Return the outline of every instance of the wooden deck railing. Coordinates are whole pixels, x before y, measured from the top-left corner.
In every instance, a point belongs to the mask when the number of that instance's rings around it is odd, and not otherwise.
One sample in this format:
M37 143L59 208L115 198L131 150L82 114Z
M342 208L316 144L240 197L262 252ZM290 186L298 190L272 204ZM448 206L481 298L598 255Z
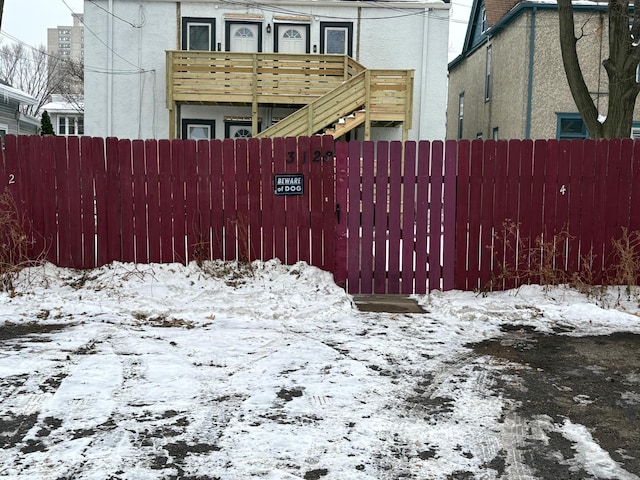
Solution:
M175 125L175 105L182 103L213 104L239 104L252 105L252 119L257 134L257 105L262 104L296 106L306 106L269 129L263 136L279 136L310 135L316 133L363 106L366 112L365 129L369 131L371 122L403 122L405 133L411 127L412 109L413 70L369 70L347 55L316 55L190 51L167 51L167 107L172 113L171 125Z
M305 105L314 99L327 93L364 69L361 65L344 55L308 55L190 51L167 51L167 105L171 110L173 102L224 103L246 103L297 104Z

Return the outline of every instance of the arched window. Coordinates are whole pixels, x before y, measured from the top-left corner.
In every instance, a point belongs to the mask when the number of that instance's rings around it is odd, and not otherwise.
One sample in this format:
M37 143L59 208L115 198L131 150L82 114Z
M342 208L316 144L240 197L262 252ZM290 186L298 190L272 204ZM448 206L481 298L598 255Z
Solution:
M302 39L302 37L301 33L297 30L293 29L290 29L283 33L283 38L288 39Z
M237 30L235 34L235 37L242 38L253 38L254 36L253 32L248 28L244 27L242 27Z

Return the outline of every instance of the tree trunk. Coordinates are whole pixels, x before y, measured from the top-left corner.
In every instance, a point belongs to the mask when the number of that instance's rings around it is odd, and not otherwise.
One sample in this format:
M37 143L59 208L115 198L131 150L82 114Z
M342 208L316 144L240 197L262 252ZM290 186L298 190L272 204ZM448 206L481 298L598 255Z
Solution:
M598 112L584 80L577 54L576 46L577 40L575 33L575 28L572 4L571 0L558 0L559 30L560 42L563 64L565 72L571 93L577 108L580 113L589 133L592 138L603 138L602 124L598 120Z
M609 58L605 60L603 64L608 76L609 86L609 100L607 117L603 125L603 137L608 138L622 138L629 137L633 120L633 114L636 101L639 91L639 86L636 82L636 71L640 57L638 51L640 47L634 47L632 35L638 27L635 23L638 19L634 17L634 23L630 30L630 21L628 0L610 0L609 5Z

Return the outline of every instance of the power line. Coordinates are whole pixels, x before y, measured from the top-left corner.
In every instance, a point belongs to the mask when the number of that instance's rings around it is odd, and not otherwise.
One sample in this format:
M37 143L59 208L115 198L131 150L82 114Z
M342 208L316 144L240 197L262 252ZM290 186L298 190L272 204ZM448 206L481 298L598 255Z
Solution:
M141 68L120 55L110 46L106 43L92 30L88 27L82 18L80 20L86 30L90 32L94 37L110 51L116 56L122 60L126 63L132 66L138 70L140 74L146 72ZM66 0L60 0L72 13L75 13L67 3Z

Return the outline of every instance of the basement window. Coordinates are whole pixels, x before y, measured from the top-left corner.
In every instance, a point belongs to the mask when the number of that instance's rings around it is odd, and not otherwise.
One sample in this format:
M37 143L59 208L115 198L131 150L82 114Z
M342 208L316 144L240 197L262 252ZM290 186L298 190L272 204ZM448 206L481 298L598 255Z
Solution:
M215 120L189 119L182 119L182 139L205 140L209 140L215 138Z
M584 139L588 138L588 133L583 120L579 113L557 113L557 139Z

